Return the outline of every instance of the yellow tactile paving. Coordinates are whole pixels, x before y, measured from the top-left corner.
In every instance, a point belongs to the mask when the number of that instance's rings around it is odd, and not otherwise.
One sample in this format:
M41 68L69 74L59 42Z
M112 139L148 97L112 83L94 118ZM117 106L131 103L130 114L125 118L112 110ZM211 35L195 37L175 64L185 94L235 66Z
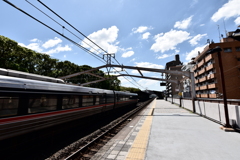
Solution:
M149 138L149 136L151 128L152 120L152 115L151 117L152 112L155 107L156 103L156 98L153 102L150 110L146 117L146 118L134 141L132 146L127 155L126 160L144 160L146 151Z

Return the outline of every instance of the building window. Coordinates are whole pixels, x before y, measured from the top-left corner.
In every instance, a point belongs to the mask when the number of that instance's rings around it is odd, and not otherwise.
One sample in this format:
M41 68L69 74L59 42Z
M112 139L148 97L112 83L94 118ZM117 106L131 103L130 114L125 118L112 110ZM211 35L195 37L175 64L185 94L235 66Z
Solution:
M240 47L236 47L236 51L240 51Z
M232 49L230 48L224 48L224 52L232 52Z

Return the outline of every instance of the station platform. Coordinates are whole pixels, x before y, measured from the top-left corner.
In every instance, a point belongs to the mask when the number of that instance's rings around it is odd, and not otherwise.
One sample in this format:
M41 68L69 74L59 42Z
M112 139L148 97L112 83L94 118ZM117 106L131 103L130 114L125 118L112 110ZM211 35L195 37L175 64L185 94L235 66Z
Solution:
M240 134L236 132L226 132L220 129L221 125L200 116L192 113L173 104L164 100L157 100L155 99L135 118L121 131L114 137L97 153L90 159L95 160L169 160L229 160L227 159L236 160L240 160Z

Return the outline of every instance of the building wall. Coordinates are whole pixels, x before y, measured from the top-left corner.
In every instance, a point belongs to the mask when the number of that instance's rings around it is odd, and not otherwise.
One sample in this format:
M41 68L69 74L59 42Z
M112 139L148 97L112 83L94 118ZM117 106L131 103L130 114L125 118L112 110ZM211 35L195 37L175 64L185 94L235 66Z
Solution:
M182 93L183 89L183 86L181 84L171 83L171 92L174 97L178 97L178 93L181 91ZM178 65L180 66L172 66L168 69L170 70L174 70L181 71L182 65ZM176 75L171 75L171 79L176 80L176 79L181 80L182 78L182 76Z
M221 94L223 93L222 88L222 81L220 75L219 60L217 52L210 54L207 52L211 49L216 48L218 45L222 50L220 53L222 57L223 70L224 74L225 80L226 95L228 99L240 99L240 45L240 41L228 41L224 40L227 42L219 43L213 43L207 46L202 53L195 58L196 65L194 67L195 83L197 95L196 96L200 98L217 98L217 97L221 98ZM213 92L216 91L216 93Z
M166 64L165 69L168 70L181 70L181 67L178 66L182 66L182 62L181 62L178 54L176 55L175 56L175 60L171 61L167 63ZM172 96L174 96L178 95L178 91L174 90L176 89L176 84L174 83L167 82L166 85L166 93L167 97L170 96L174 95ZM171 79L176 80L177 76L169 74L166 74L166 79ZM177 66L179 67L176 68L172 68L176 66Z

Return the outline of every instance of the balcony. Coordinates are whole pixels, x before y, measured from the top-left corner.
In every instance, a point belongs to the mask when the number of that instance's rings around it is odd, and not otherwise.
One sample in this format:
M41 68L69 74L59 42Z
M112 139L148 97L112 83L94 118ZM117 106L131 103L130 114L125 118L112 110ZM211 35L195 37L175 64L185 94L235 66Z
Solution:
M202 66L204 63L204 59L202 60L197 64L198 68Z
M196 81L195 79L195 84L199 83L199 79L197 79Z
M199 88L201 87L196 87L195 89L196 91L201 89Z
M209 98L217 98L217 94L209 94Z
M205 62L207 62L212 59L213 59L213 57L211 53L210 55L209 55L205 58Z
M215 66L214 64L210 64L210 65L206 67L206 71L213 69Z
M207 77L206 76L200 79L199 78L199 82L202 82L207 80Z
M194 72L194 77L197 77L198 76L198 72L196 72L195 74Z
M194 71L198 68L196 64L193 68Z
M196 94L197 99L198 98L201 98L201 95L200 94Z
M200 90L204 90L208 89L206 84L205 86L204 84L204 86L202 86L201 85Z
M214 83L215 84L210 84L208 85L208 89L216 88L216 84Z
M199 74L200 75L206 72L205 68L204 68L198 72Z
M210 79L216 78L216 75L215 74L211 74L207 76L208 81Z
M208 98L208 94L201 94L201 98Z

